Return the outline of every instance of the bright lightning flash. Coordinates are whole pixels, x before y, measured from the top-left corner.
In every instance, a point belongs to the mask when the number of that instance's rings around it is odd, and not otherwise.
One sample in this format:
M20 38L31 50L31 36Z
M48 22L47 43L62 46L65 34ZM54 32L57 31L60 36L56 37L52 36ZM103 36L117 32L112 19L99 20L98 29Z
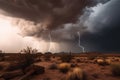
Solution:
M79 37L79 41L77 42L79 42L78 46L81 48L83 53L85 52L85 48L81 45L80 38L80 32L77 32L77 33Z

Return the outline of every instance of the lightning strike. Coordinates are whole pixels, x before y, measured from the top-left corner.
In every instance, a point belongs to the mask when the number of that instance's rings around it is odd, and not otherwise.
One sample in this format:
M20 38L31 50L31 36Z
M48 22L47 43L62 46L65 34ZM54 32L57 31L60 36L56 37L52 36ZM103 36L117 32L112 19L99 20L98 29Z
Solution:
M53 32L49 32L49 36L48 34L49 38L49 47L48 52L54 52L51 50L55 50L54 44L52 44L52 38L51 33Z
M52 51L51 50L51 33L50 31L48 35L49 39L49 47L48 52Z
M83 54L85 52L85 48L79 43L81 43L80 40L80 32L77 32L77 33L79 37L79 38L78 44L79 42L78 46L82 49Z

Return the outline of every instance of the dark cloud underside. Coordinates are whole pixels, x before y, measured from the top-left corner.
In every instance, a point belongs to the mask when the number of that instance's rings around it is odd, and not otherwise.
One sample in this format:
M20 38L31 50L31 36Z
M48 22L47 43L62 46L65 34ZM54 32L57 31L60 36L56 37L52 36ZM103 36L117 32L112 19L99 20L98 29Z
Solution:
M79 16L82 15L83 11L83 9L87 6L91 6L95 5L100 2L104 2L103 3L108 1L110 0L56 0L58 1L54 0L0 0L0 8L8 12L8 15L16 17L18 17L34 21L35 23L44 22L47 24L47 28L50 29L54 29L58 27L62 24L69 23L73 23L77 21Z
M94 51L109 52L120 52L120 14L119 16L120 12L120 0L113 0L101 11L103 12L98 13L100 14L96 16L92 22L93 26L92 26L95 31L96 29L96 32L90 33L88 33L84 34L82 39L83 43L87 44L88 46L90 43L91 47L95 47L94 48L89 50L90 51ZM91 18L90 20L92 20Z
M14 17L12 18L17 18L14 22L21 30L23 35L26 36L31 36L37 38L38 40L42 39L48 42L49 40L49 35L47 34L51 33L52 39L53 37L52 42L58 43L62 43L60 44L61 47L65 46L63 43L67 43L66 44L66 51L70 45L75 47L73 48L76 48L72 51L80 51L76 45L78 45L78 41L79 35L78 37L77 32L81 32L81 43L87 50L88 51L120 51L120 36L119 38L120 30L120 4L120 0L0 0L0 9L1 9L5 11L4 15L7 16ZM94 7L98 7L100 6L95 6L101 3L102 7L100 11L98 9L98 11L97 15L93 13L96 12L98 8L95 10L93 10ZM85 29L82 28L85 27ZM83 31L85 30L86 32Z

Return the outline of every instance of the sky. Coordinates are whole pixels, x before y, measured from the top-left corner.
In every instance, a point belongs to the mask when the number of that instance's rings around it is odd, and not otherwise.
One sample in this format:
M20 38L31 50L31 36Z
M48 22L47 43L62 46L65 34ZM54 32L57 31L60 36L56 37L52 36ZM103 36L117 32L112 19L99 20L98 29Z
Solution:
M38 51L43 52L73 52L77 53L82 52L95 52L93 51L102 52L120 52L120 36L119 38L120 28L120 0L56 0L4 0L0 0L0 50L2 50L6 52L18 52L22 49L27 47L28 46L38 49Z

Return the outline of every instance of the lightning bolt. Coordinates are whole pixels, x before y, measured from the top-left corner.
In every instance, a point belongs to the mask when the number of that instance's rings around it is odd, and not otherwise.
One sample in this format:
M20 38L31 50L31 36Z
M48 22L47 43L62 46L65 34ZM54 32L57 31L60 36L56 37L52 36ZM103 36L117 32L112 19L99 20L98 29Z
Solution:
M48 52L52 51L51 50L51 41L52 41L51 37L51 33L50 31L48 35L49 39L49 47Z
M77 33L79 37L79 39L78 44L79 42L78 46L82 49L83 54L85 52L85 48L81 45L80 38L80 32L77 32Z
M51 33L53 32L50 31L48 36L49 38L49 47L48 52L52 52L51 51L53 47L54 49L55 50L54 46L51 45L53 45L52 42L52 38Z

